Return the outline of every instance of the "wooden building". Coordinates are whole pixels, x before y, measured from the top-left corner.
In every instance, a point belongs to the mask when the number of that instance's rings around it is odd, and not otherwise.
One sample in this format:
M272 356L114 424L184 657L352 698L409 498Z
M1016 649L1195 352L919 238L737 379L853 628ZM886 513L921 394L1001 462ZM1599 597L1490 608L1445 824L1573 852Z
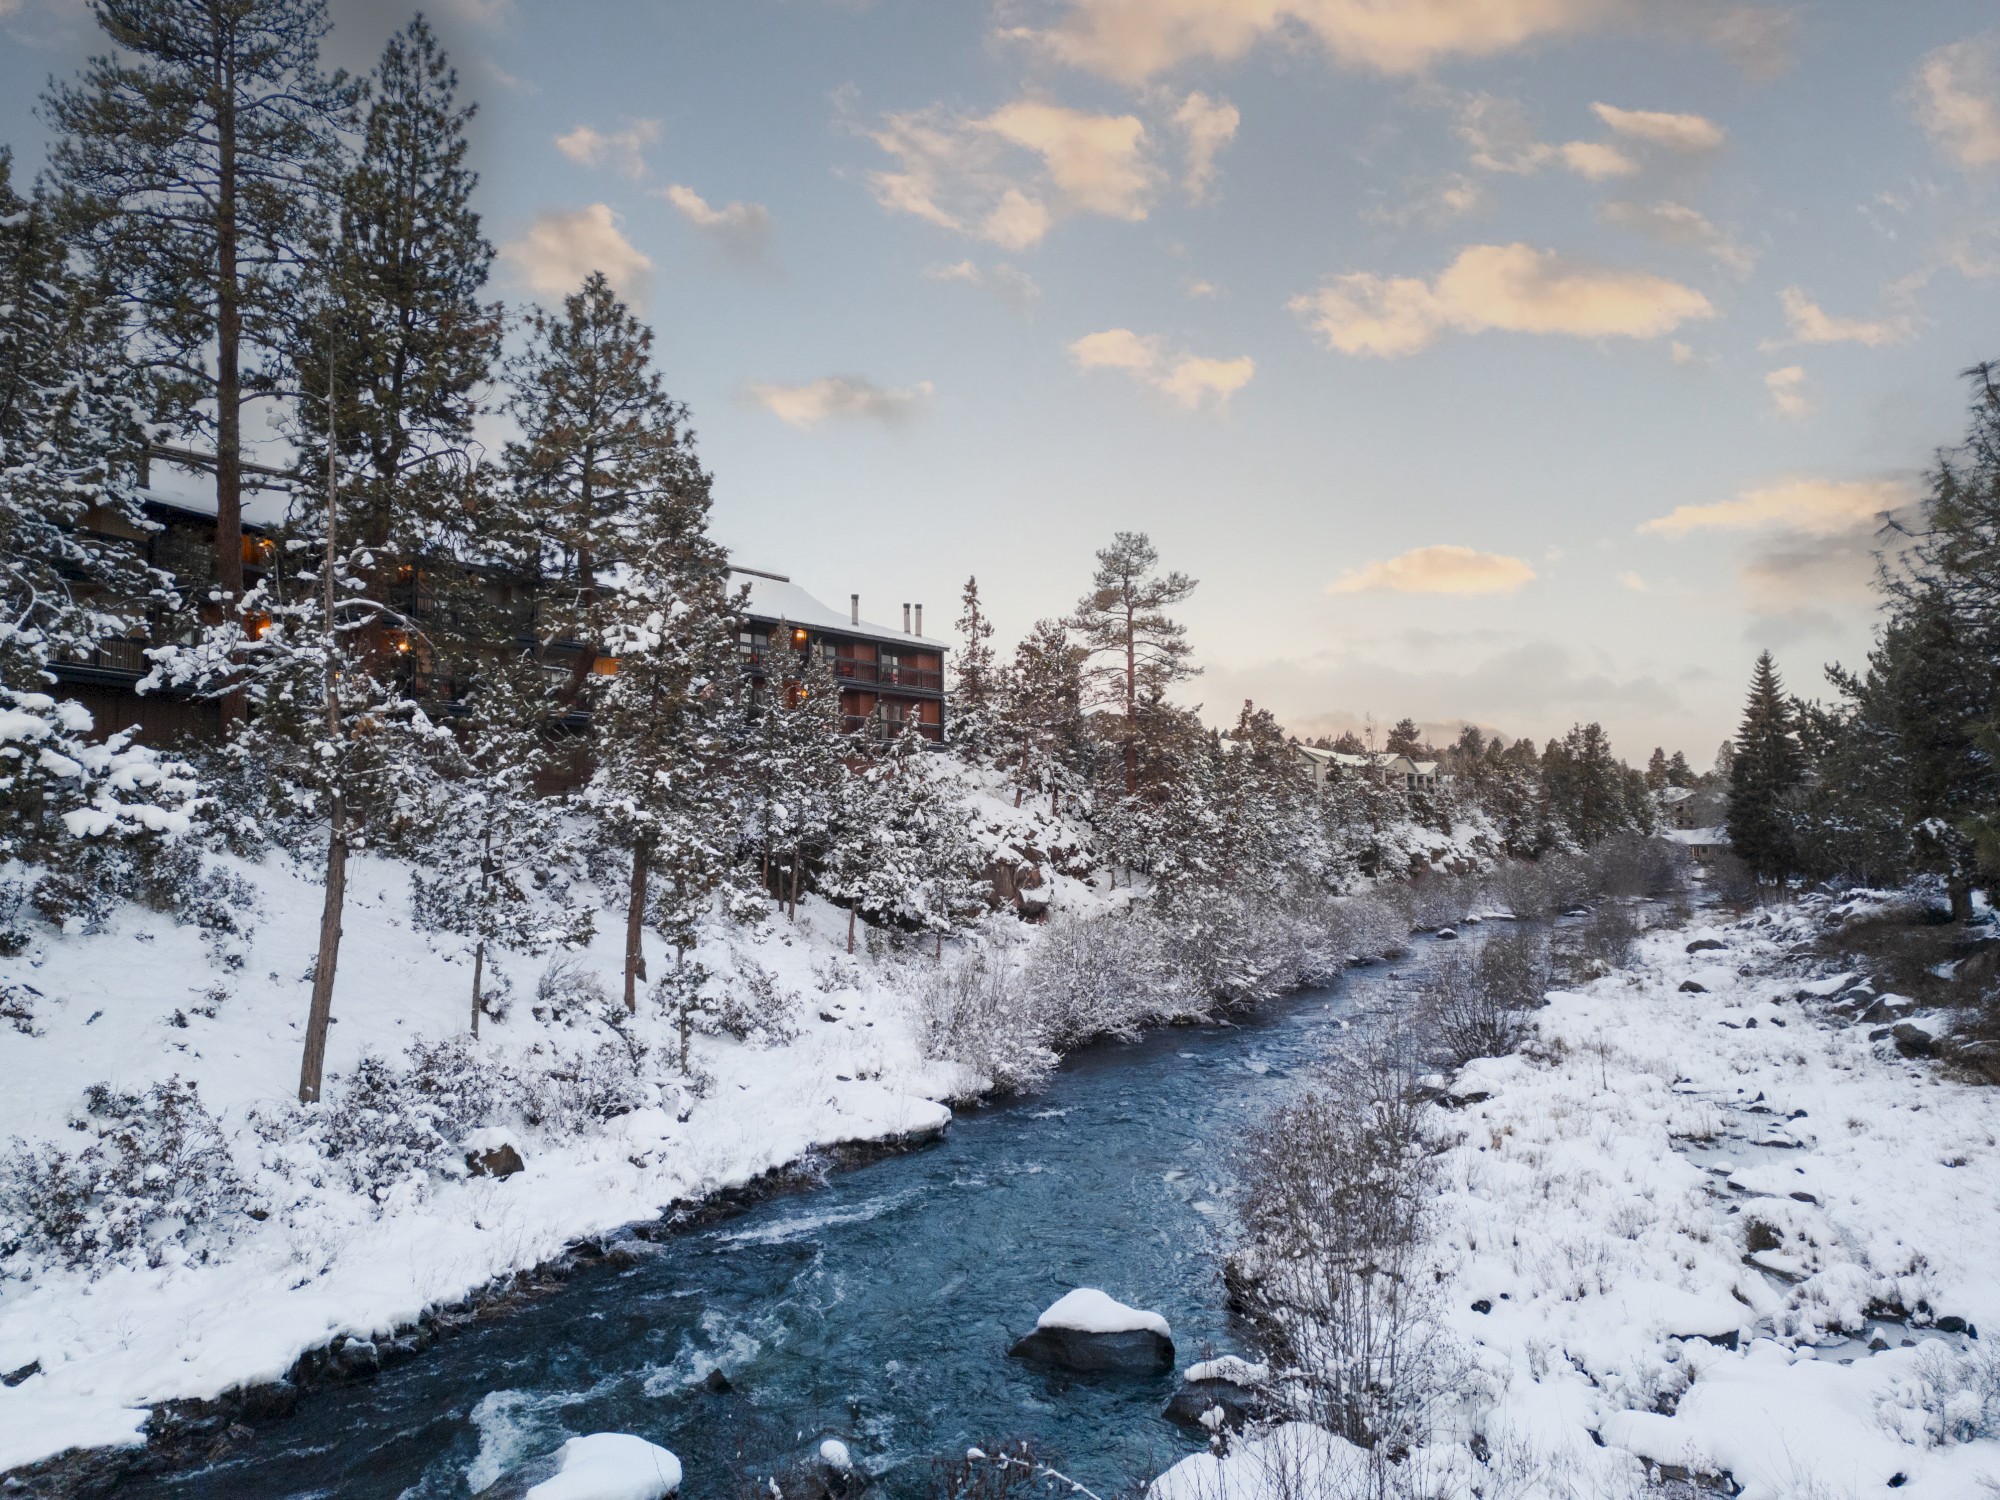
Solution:
M903 628L873 624L861 619L859 595L851 595L847 613L832 610L783 575L739 567L731 569L731 585L748 585L749 598L739 632L739 652L750 674L762 681L773 664L776 633L785 632L784 648L818 652L826 659L840 687L843 725L849 732L884 738L909 731L935 742L944 737L944 643L922 634L922 605L902 604Z

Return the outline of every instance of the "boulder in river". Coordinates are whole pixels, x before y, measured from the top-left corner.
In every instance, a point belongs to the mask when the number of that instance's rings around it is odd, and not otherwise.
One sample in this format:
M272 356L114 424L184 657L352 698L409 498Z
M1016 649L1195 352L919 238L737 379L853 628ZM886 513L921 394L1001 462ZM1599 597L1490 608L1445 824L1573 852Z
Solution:
M1163 1414L1170 1421L1215 1432L1222 1429L1238 1430L1267 1410L1258 1388L1270 1380L1268 1366L1230 1355L1194 1364L1183 1371L1184 1384L1169 1402Z
M1163 1372L1172 1368L1174 1355L1168 1322L1160 1313L1128 1307L1095 1288L1079 1288L1065 1295L1041 1314L1035 1330L1012 1345L1009 1356L1081 1371Z
M569 1439L556 1453L531 1463L479 1493L480 1500L660 1500L679 1491L683 1468L674 1453L629 1433L598 1433Z

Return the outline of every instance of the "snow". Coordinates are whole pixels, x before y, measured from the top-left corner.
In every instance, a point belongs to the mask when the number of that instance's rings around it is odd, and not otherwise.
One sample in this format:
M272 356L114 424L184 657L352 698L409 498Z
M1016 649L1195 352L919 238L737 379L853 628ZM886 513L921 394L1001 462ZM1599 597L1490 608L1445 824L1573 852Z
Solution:
M658 1500L679 1490L683 1468L674 1453L634 1435L619 1433L598 1433L568 1439L562 1447L558 1474L528 1490L525 1500Z
M949 651L949 643L902 630L863 621L858 625L852 623L851 611L841 611L828 607L797 584L766 575L733 568L731 575L731 586L749 585L749 597L745 613L751 617L875 640L885 644L918 647L933 651Z
M1095 1288L1078 1288L1064 1295L1042 1313L1037 1321L1037 1328L1053 1328L1093 1333L1151 1331L1170 1338L1168 1321L1159 1313L1127 1306Z
M1238 1356L1227 1355L1189 1365L1183 1373L1187 1382L1224 1381L1245 1387L1254 1387L1269 1381L1270 1371L1267 1364L1248 1361Z
M854 1466L850 1451L845 1443L837 1439L829 1438L821 1443L818 1451L820 1459L830 1468L843 1473L850 1472Z
M1230 1447L1226 1453L1197 1453L1182 1460L1150 1483L1146 1500L1272 1500L1276 1497L1327 1496L1370 1493L1353 1485L1367 1470L1368 1454L1338 1437L1304 1423L1286 1423Z

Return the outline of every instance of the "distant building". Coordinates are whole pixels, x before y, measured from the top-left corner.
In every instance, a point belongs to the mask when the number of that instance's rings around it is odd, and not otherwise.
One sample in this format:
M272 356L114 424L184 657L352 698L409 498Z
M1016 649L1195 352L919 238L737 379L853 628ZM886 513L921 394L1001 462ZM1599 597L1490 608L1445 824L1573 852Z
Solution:
M739 652L747 668L760 682L772 674L778 648L819 652L827 661L840 685L843 726L847 731L886 738L909 730L935 742L944 737L944 642L922 635L922 605L902 605L903 628L872 624L861 619L858 595L852 595L845 615L828 607L783 575L735 566L731 571L731 585L748 584L749 599L739 631ZM782 643L774 638L781 629L786 635Z
M1323 786L1330 777L1338 772L1369 775L1408 794L1435 788L1439 780L1438 762L1430 760L1419 761L1398 753L1351 754L1296 744L1292 747L1312 772L1315 787Z
M1694 788L1669 786L1662 789L1657 795L1663 821L1672 829L1687 830L1693 827L1696 793Z
M1706 864L1731 847L1726 827L1708 827L1691 829L1677 829L1667 832L1664 836L1667 840L1685 847L1696 862Z

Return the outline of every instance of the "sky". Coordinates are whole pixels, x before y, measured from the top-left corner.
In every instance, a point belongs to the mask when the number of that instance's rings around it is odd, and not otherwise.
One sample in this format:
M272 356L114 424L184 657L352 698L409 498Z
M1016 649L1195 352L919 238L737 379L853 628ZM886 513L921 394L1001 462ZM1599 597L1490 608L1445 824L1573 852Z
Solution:
M1662 744L1704 767L1734 725L1752 660L1768 646L1795 691L1824 696L1823 664L1862 660L1876 621L1870 586L1881 516L1915 501L1935 450L1964 433L1964 367L2000 355L2000 20L1987 0L726 0L443 0L432 14L480 108L474 154L501 295L552 303L600 267L653 325L668 387L689 404L715 487L714 531L739 559L884 621L910 600L940 635L972 575L1005 642L1074 605L1112 534L1137 530L1200 585L1182 611L1204 671L1181 695L1224 723L1251 697L1300 735L1412 717L1446 735L1461 721L1540 739L1595 718L1629 759ZM25 177L46 155L36 96L100 45L80 0L0 0L0 133ZM365 70L406 9L338 0L329 57Z

